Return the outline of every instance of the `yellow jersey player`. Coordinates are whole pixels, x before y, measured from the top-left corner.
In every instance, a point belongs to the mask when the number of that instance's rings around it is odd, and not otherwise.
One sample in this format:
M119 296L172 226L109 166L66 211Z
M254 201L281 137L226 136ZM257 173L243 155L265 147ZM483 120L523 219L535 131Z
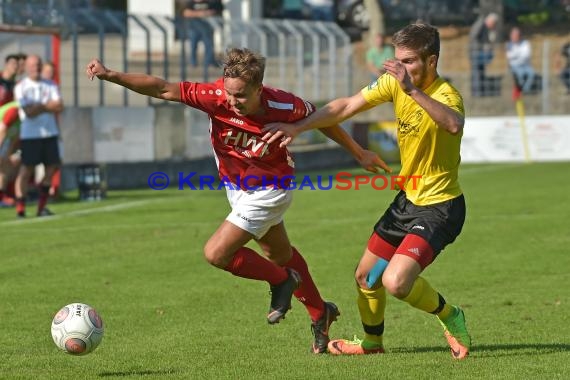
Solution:
M334 100L307 118L292 124L276 123L266 126L264 138L270 143L281 138L285 146L300 132L336 124L382 103L393 102L398 126L398 139L402 167L400 175L416 182L405 183L388 209L376 224L355 273L358 296L358 307L364 330L364 340L330 340L328 348L332 354L364 354L383 353L384 313L386 302L386 292L418 309L435 315L441 322L454 359L463 359L469 354L471 339L466 329L464 313L460 307L449 304L420 274L448 244L452 243L462 230L466 211L464 198L458 180L458 169L460 161L460 145L464 123L464 109L462 97L454 87L438 75L437 68L440 43L438 30L429 24L413 23L394 34L395 59L384 62L386 73L353 96Z

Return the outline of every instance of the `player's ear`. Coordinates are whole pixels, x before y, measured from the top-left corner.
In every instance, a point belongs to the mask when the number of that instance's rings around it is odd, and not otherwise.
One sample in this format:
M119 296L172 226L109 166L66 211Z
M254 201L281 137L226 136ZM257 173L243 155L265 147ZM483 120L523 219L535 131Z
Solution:
M438 57L435 55L430 55L428 58L428 65L435 68L437 65Z

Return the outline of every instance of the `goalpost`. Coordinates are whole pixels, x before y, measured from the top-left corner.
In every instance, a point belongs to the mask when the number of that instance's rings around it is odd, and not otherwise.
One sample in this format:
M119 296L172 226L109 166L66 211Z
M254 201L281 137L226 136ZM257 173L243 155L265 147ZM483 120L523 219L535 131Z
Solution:
M41 57L45 61L51 61L54 65L54 80L59 86L60 82L60 48L61 44L60 29L58 28L39 27L16 25L10 25L0 24L0 56L3 64L6 57L11 54L16 54L23 53L27 55L35 54ZM61 172L58 170L52 179L52 185L50 191L51 196L58 196L61 182ZM37 169L37 172L43 170L43 167ZM36 175L43 175L41 172Z

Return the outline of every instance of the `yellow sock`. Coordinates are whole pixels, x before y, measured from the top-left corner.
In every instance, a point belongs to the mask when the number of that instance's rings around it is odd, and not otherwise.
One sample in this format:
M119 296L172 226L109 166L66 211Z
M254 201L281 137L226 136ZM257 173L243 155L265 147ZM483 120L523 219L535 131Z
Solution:
M446 303L445 304L441 312L437 313L438 318L443 321L445 322L449 317L455 314L456 310L456 309L453 305Z
M403 300L412 306L423 311L437 315L440 319L444 319L449 316L454 309L451 305L447 304L441 295L433 289L429 283L423 277L418 277L414 283L410 292Z
M364 340L362 344L364 348L376 348L383 345L384 318L384 314L386 303L386 295L384 287L369 290L367 289L363 289L357 286L358 295L357 302L361 319L365 332Z

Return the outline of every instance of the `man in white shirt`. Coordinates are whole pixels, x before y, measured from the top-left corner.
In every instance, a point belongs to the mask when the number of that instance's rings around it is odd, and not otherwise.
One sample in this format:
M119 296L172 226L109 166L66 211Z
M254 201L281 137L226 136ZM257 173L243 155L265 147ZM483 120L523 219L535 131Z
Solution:
M515 77L516 85L521 89L523 93L528 93L531 89L536 74L531 64L531 46L528 40L521 39L521 30L517 27L513 27L510 32L510 39L506 47L506 54L510 68Z
M52 82L41 79L42 59L36 55L31 55L26 58L25 65L26 77L17 84L14 91L15 99L20 103L19 115L21 122L20 138L21 142L22 164L16 183L16 209L18 217L25 217L25 201L28 183L36 165L45 164L45 174L39 185L39 197L37 215L42 216L53 215L45 206L49 196L49 191L52 177L60 164L60 158L58 144L58 137L59 133L55 115L63 110L63 104L58 87Z

